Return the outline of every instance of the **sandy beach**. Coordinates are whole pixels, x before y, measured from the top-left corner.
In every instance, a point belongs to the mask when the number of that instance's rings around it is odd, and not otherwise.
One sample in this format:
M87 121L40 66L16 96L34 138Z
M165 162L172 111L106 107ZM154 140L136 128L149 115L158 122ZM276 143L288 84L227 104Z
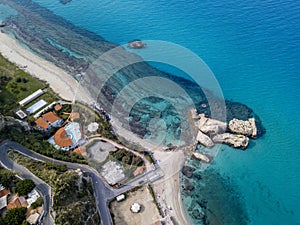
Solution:
M15 64L19 67L33 76L41 80L46 81L55 92L59 94L60 97L66 100L73 101L75 98L91 104L91 100L86 94L79 86L77 81L74 79L67 73L53 64L39 57L33 53L29 50L22 46L15 40L7 34L0 32L0 51L3 56L7 59Z
M181 225L189 225L190 223L184 210L179 188L180 188L180 182L179 173L183 163L184 163L184 155L183 151L170 152L166 152L156 151L154 155L156 159L160 159L159 164L165 175L163 179L156 181L153 186L156 194L156 198L169 221L171 217L175 218L176 222ZM169 222L168 224L174 224Z
M80 88L78 82L67 73L53 64L37 56L6 34L0 32L0 51L3 56L33 76L48 83L53 90L66 100L73 101L76 95L76 100L80 100L89 104L93 103L92 99L87 95L85 91ZM164 179L157 181L154 185L154 189L157 196L157 199L166 213L167 217L174 217L179 224L182 225L189 224L188 220L182 205L179 188L179 171L184 161L184 154L182 151L172 152L165 152L161 151L160 147L153 145L147 141L140 138L118 125L118 123L113 123L116 132L121 136L128 140L136 143L148 149L154 150L154 155L156 159L160 159L159 165L165 174Z

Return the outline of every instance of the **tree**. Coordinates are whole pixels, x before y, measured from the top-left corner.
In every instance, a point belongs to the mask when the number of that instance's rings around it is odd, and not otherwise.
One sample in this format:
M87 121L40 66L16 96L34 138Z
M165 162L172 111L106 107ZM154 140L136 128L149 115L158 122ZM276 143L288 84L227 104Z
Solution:
M12 209L7 212L4 217L4 221L6 225L18 225L22 224L22 223L26 218L26 214L25 216L27 209L23 207L22 208L18 208Z
M9 188L14 177L14 173L10 171L1 169L0 172L0 185L1 183L4 187Z
M26 179L19 181L16 186L16 189L19 195L26 195L35 188L35 185L33 181L29 179Z

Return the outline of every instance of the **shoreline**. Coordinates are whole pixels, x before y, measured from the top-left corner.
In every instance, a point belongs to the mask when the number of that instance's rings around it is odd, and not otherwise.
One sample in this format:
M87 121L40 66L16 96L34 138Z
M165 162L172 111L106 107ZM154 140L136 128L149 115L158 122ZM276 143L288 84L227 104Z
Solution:
M67 72L60 68L56 66L52 63L43 59L29 50L24 47L9 35L5 33L0 32L0 51L4 58L5 58L20 68L34 77L47 82L54 92L58 94L62 98L69 101L73 101L75 96L81 96L81 100L85 102L90 103L91 99L86 95L84 91L79 88L79 83L73 78Z
M16 65L23 70L33 76L48 83L51 88L62 98L69 101L72 101L80 96L79 100L89 104L93 104L93 101L79 85L79 83L73 78L67 72L48 61L45 60L24 47L13 38L8 35L8 34L0 32L0 52L3 56L5 58ZM181 166L184 162L184 153L181 151L175 152L168 154L164 152L160 151L159 147L152 144L123 129L118 123L113 122L113 126L118 132L116 133L129 141L137 143L142 146L145 146L149 149L155 149L154 153L157 158L161 159L163 163L159 164L165 173L165 178L154 183L156 197L157 196L164 196L167 204L165 207L171 206L172 208L171 216L175 217L179 224L185 225L190 223L184 210L181 198L179 173ZM171 177L168 175L172 174Z

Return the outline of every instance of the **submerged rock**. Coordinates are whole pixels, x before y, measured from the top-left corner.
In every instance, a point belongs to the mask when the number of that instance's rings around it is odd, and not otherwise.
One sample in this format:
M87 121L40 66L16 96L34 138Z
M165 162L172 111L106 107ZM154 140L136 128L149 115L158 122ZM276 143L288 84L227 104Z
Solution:
M182 171L183 175L184 175L189 178L191 178L193 175L194 169L191 167L187 166L183 166Z

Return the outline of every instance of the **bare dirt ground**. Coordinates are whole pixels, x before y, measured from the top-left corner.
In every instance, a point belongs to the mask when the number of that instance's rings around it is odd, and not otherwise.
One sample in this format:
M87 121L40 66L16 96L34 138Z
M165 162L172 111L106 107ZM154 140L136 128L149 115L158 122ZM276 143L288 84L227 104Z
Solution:
M114 201L111 206L111 211L114 216L115 225L150 225L162 219L155 204L151 195L146 185L142 187L142 188L138 190L127 195L126 200L119 202ZM137 203L141 205L141 211L138 213L132 213L130 209L133 203Z

